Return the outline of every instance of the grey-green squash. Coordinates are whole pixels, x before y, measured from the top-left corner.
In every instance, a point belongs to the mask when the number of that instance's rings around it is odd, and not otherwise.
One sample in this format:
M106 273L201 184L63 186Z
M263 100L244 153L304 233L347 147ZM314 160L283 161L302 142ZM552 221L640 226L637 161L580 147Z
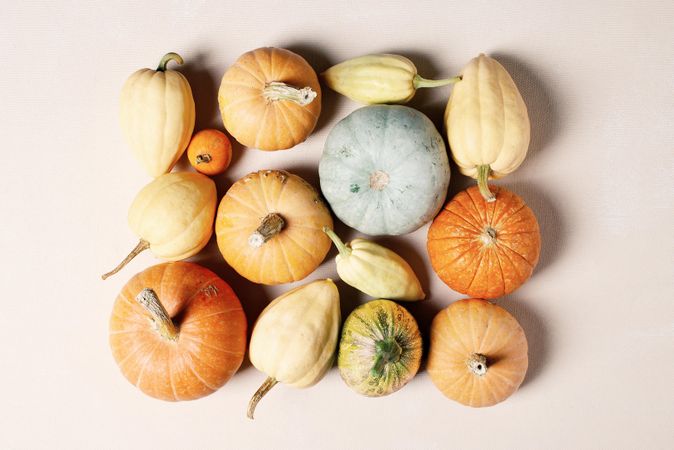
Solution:
M323 194L340 220L349 226L369 235L399 235L412 232L431 220L439 211L445 200L450 177L448 158L443 139L431 121L421 112L405 106L391 105L373 105L358 109L342 120L332 129L326 141L319 167L320 184Z

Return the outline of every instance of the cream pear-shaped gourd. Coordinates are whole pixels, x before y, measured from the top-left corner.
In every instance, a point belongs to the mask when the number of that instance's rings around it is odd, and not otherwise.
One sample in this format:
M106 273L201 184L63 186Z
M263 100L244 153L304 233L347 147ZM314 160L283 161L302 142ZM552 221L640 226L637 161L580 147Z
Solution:
M454 85L445 113L445 123L452 156L462 174L477 179L481 194L487 201L491 202L496 199L489 190L487 180L491 178L500 178L516 170L524 160L528 149L530 138L530 125L527 108L517 87L505 68L493 58L481 54L466 65L461 72L461 80Z
M120 120L123 133L135 156L150 176L156 177L169 172L188 146L195 124L195 105L190 86L184 75L179 72L167 69L167 64L172 61L182 64L183 60L177 53L168 53L161 60L156 70L141 69L132 74L123 85L120 101Z
M324 231L332 240L340 253L335 257L338 274L344 282L373 297L395 300L415 301L424 299L425 295L419 280L411 267L401 256L387 248L366 239L355 239L347 244L343 243L333 230L323 227Z
M212 234L217 200L216 184L207 176L191 172L176 172L163 175L155 179L143 188L134 199L128 213L128 223L130 228L140 239L139 243L131 252L116 268L101 277L105 279L121 270L127 263L141 252L149 248L156 257L171 261L182 260L199 252L208 242Z
M442 86L458 82L460 77L436 80L428 80L418 75L416 66L407 58L399 55L387 54L372 54L350 59L331 67L322 74L323 79L331 89L356 101L367 104L395 103L400 104L406 103L414 97L417 89Z
M339 293L333 281L329 279L312 282L285 293L270 303L259 316L253 330L250 342L249 355L252 365L269 376L251 399L248 407L247 416L252 420L257 403L278 382L303 389L309 387L321 380L334 361L341 318L340 311Z

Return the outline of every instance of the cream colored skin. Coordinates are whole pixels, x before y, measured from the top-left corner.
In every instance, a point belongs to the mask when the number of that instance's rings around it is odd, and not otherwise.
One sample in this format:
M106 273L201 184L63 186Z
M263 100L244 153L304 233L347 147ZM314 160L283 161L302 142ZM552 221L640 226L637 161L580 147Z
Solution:
M339 293L333 281L329 279L325 279L306 284L282 295L269 304L258 318L252 333L249 350L249 356L252 363L257 369L279 382L300 388L309 387L320 381L332 365L335 354L341 318L340 313Z
M462 174L478 179L480 166L489 166L486 175L493 178L499 178L516 170L525 159L530 139L530 124L526 106L517 87L508 72L496 60L481 54L466 65L460 74L462 78L453 88L445 113L445 123L452 155Z
M345 245L331 229L323 228L337 246L339 253L336 257L337 272L344 282L373 297L395 300L415 301L425 299L425 294L418 279L410 265L396 253L380 245L366 239L355 239Z
M195 106L190 86L186 78L179 72L172 70L159 70L172 60L182 63L182 59L176 54L166 54L157 70L143 69L137 71L129 77L123 86L120 101L120 120L123 133L135 156L150 176L157 177L170 171L188 146L195 125Z
M128 219L129 226L136 235L149 243L149 247L156 256L168 260L182 260L199 252L208 242L212 234L217 198L215 183L208 177L198 173L186 172L177 172L160 176L146 186L138 193L129 210Z
M408 59L400 55L384 54L376 54L358 57L345 61L330 68L321 75L330 88L356 101L367 104L397 103L402 104L407 102L413 98L418 88L440 86L452 83L456 79L440 80L427 80L419 76L415 65Z

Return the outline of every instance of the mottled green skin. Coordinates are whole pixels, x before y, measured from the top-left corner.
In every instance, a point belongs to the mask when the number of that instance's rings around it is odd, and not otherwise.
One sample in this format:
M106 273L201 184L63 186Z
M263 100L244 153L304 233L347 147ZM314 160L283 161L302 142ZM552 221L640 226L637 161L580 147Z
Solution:
M338 362L339 371L346 384L358 393L373 397L385 396L398 390L416 375L420 365L422 350L422 339L415 319L405 308L389 300L374 300L358 307L349 315L344 323L339 347ZM398 361L388 361L377 356L377 341L388 343L383 347L399 346L393 356L399 355Z

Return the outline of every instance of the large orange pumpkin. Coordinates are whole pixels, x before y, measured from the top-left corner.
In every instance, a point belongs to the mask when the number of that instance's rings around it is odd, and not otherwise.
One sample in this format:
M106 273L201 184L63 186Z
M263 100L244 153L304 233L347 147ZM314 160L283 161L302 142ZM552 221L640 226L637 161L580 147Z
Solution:
M228 284L211 271L196 264L184 262L172 262L153 266L134 276L123 288L114 305L110 322L109 338L113 356L125 377L147 395L167 401L193 400L210 394L226 383L240 367L245 353L247 322L239 300Z
M242 276L256 283L272 285L302 280L318 267L330 249L331 241L323 231L323 227L332 228L333 222L329 211L314 188L299 176L281 170L266 170L252 173L237 181L228 191L221 201L216 218L215 230L220 251L227 262Z
M478 407L492 406L504 400L517 390L524 378L528 367L528 344L523 330L514 317L502 308L483 299L468 299L455 302L437 314L431 325L430 346L427 367L429 375L434 383L445 396L467 406Z
M428 232L427 247L433 269L444 282L455 291L474 297L485 298L496 298L512 292L524 283L531 275L539 259L541 240L538 222L532 211L519 196L501 187L491 187L496 199L492 202L486 201L475 186L457 194L434 220Z
M219 91L219 103L224 126L235 139L245 146L266 150L288 149L304 141L314 129L321 111L321 90L316 73L302 57L288 50L277 48L260 48L243 54L224 74Z

